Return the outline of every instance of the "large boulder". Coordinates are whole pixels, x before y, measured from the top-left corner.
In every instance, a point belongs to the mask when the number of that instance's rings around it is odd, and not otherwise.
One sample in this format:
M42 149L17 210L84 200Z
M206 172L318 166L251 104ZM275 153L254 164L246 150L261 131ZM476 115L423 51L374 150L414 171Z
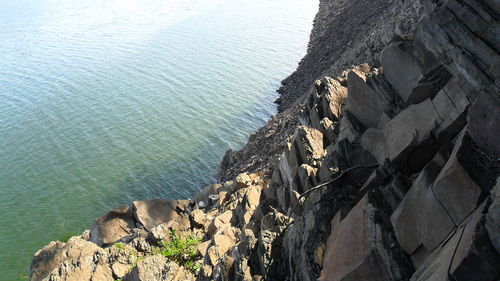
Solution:
M417 178L401 203L391 217L398 240L404 250L412 256L415 266L419 267L429 252L436 248L453 230L461 222L478 206L482 191L480 187L474 182L461 164L457 156L467 143L462 142L466 136L465 129L457 139L451 155L447 160L437 153L434 158L423 170Z
M349 73L347 78L348 84L348 96L346 100L346 109L350 111L365 127L370 128L377 127L379 121L381 116L384 111L384 108L375 90L369 86L367 82L369 74L354 70Z
M435 59L433 55L422 46L418 46L419 43L409 40L403 41L394 41L387 45L383 51L380 58L386 79L387 79L406 104L420 103L426 99L434 97L449 79L450 75L442 65Z
M131 209L127 205L122 207L118 208L111 211L107 214L96 219L93 224L90 234L90 240L100 246L113 243L121 239L122 238L131 234L131 229L135 227L135 223Z
M336 214L332 221L330 236L327 241L321 274L319 280L326 281L347 281L370 280L378 281L403 280L409 278L413 270L411 264L397 244L390 227L389 218L381 209L377 208L373 196L365 195L351 211L342 220L340 211Z
M439 116L431 100L428 99L418 104L411 105L387 123L383 130L386 151L388 158L399 166L404 170L411 172L417 172L430 160L438 148L432 134L434 128L439 124L440 120Z
M470 125L469 132L474 142L486 152L497 158L500 158L500 134L500 103L496 102L495 99L486 93L482 93L470 108L467 118Z
M183 211L188 202L187 200L176 200L154 199L149 199L151 200L135 201L133 203L133 212L135 220L143 225L145 229L149 231L154 227L160 224L165 223L179 216L179 213Z
M302 215L296 218L294 222L285 232L282 243L284 258L284 270L290 280L295 281L306 281L315 280L319 277L327 238L330 232L332 218L339 209L352 202L352 195L366 180L374 169L373 167L357 167L345 172L342 177L337 178L322 189L318 189L307 196L301 206L304 211Z
M434 249L425 262L412 276L411 281L496 281L500 276L500 257L493 247L488 237L487 232L484 226L484 212L486 204L482 204L460 224L455 229L447 238Z
M75 280L90 280L91 274L90 268L96 266L90 264L94 256L102 249L95 244L76 236L69 239L66 243L58 242L52 242L37 252L33 258L30 270L30 280L34 281L45 280L51 276L54 278L62 278L63 273L58 273L58 268L64 269L66 274L77 274L75 273L69 273L78 270L83 274L82 279L72 279ZM78 260L85 264L86 268L79 269L74 267L74 260ZM63 266L61 265L66 262L69 262ZM57 281L61 279L53 279Z

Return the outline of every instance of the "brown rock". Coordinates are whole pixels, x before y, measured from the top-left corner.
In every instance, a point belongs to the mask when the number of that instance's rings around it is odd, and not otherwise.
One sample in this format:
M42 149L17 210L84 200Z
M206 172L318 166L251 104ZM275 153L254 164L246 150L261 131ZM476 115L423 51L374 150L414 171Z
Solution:
M133 201L133 208L134 218L144 226L146 230L151 230L153 227L163 223L166 223L171 220L179 216L178 211L182 211L182 210L188 202L185 200L174 200L154 199L149 200L137 201Z
M215 234L218 230L223 228L223 226L230 225L233 217L233 212L228 210L217 216L214 219L209 226L207 232L210 236L211 235Z
M175 281L186 280L195 280L194 276L188 272L183 267L179 267L175 262L169 260L163 256L159 255L145 257L143 261L138 262L137 266L133 268L131 272L124 278L124 281L146 281L169 280Z
M52 242L48 245L36 253L35 254L32 261L30 271L30 280L36 281L45 279L49 274L60 266L60 264L67 260L71 260L80 257L92 257L100 248L93 243L85 240L79 237L73 237L65 243L57 242Z
M131 234L131 229L135 227L135 222L133 218L132 212L128 206L124 206L110 211L107 215L100 217L94 221L90 235L90 240L100 246L104 244L109 244L113 243L122 238Z
M203 201L205 205L207 205L209 201L209 196L218 193L218 189L222 187L220 184L212 184L214 185L210 185L199 191L194 195L192 199L195 203L200 203L198 202Z

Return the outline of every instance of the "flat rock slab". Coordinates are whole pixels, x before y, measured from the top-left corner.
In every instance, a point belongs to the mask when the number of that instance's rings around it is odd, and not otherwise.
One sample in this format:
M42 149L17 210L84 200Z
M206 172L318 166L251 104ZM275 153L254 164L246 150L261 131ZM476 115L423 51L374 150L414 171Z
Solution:
M131 234L131 229L135 227L135 222L133 218L133 215L129 206L125 206L118 208L111 211L107 214L96 219L93 224L91 231L90 237L90 241L94 242L99 246L112 243L122 238Z
M149 199L151 200L135 201L133 203L133 214L136 221L142 224L146 230L150 231L154 227L160 224L165 223L179 216L179 211L180 213L189 202L186 200L176 200L154 199Z

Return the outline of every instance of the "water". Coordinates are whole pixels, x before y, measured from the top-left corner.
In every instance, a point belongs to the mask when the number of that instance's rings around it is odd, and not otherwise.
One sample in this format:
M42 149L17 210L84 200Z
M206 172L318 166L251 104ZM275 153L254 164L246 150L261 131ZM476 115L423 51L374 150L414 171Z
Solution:
M0 0L0 280L14 280L27 273L31 257L36 250L67 231L79 232L90 227L93 219L111 209L134 200L159 197L168 198L186 198L205 185L214 182L218 164L227 148L239 148L244 144L249 133L263 124L276 109L273 103L279 82L294 70L299 60L305 53L313 18L317 8L317 1L290 0Z

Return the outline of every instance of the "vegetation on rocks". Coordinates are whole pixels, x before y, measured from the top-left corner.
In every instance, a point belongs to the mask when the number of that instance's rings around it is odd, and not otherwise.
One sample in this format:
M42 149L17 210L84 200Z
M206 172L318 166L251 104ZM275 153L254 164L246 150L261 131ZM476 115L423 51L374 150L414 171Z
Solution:
M164 240L159 242L160 247L156 249L155 253L160 254L182 266L183 266L195 274L198 273L201 268L201 264L202 258L199 253L197 249L198 245L201 243L202 239L191 235L187 237L182 237L181 235L177 234L175 230L169 232L170 241L166 241Z

